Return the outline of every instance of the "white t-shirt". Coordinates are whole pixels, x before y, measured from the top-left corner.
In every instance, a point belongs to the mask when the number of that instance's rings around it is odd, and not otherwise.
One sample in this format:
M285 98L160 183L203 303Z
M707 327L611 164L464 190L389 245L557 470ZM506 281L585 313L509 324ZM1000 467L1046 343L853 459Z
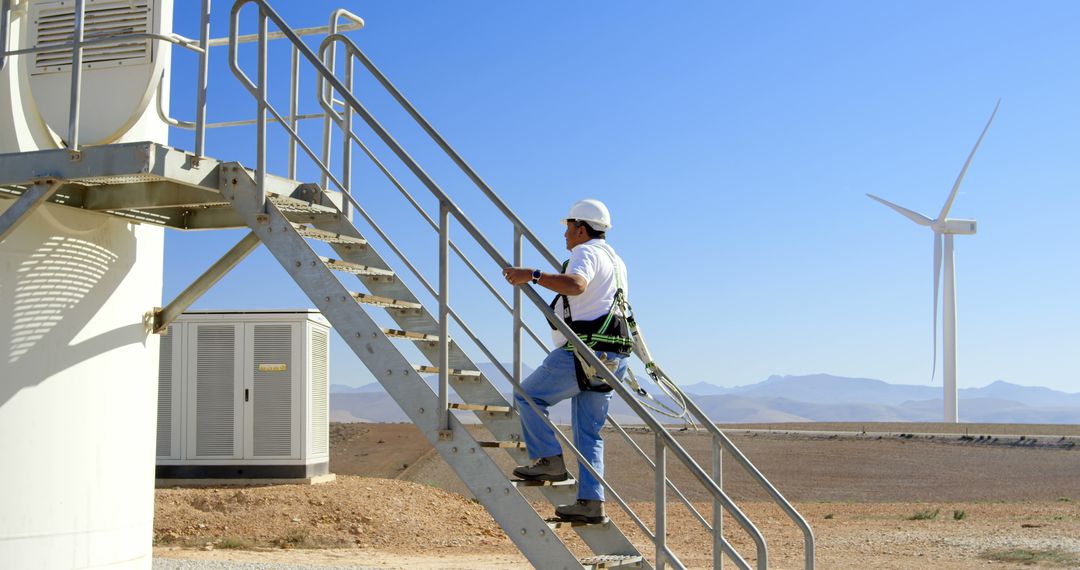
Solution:
M588 283L583 294L566 297L570 304L571 315L574 320L592 320L607 315L612 306L617 289L622 288L624 295L628 295L628 283L625 263L619 257L611 246L601 239L594 239L572 248L565 274L582 276ZM556 347L562 346L568 341L560 331L554 329L552 336ZM562 297L555 307L556 316L562 317L563 313ZM616 314L622 314L616 308Z

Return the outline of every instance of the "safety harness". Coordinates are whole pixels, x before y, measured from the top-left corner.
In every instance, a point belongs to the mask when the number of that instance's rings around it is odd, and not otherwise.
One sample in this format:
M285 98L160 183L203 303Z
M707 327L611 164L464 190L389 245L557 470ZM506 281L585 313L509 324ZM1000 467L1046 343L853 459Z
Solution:
M617 290L607 315L588 321L573 321L569 300L565 295L558 294L549 305L555 312L559 299L563 301L562 318L581 340L595 352L612 352L625 356L635 353L645 364L646 372L659 388L676 406L671 406L652 397L639 383L630 368L626 369L625 380L644 406L657 413L677 419L683 419L696 429L695 423L688 413L685 396L681 390L660 368L652 358L640 329L637 324L620 278L619 265L613 253L605 247L599 247L608 255L613 267ZM568 341L562 348L575 354L575 370L579 388L583 391L609 392L613 389L594 367L589 364L581 354L576 351L573 344ZM618 359L601 358L601 362L614 374ZM566 271L569 261L562 264L562 273Z

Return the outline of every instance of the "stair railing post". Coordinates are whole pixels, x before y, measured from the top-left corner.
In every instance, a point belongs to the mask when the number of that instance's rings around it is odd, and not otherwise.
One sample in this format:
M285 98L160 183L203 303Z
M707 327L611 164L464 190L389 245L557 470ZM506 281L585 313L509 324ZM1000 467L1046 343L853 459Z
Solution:
M200 18L200 46L203 51L199 54L199 58L196 99L195 152L196 158L205 156L206 97L207 91L209 55L211 0L202 0Z
M666 448L663 440L657 435L655 439L655 471L656 479L655 512L656 516L655 533L655 542L656 570L664 570L666 562L666 480Z
M713 566L714 570L722 570L723 566L723 556L722 545L723 537L722 533L723 525L723 509L718 499L714 497L713 502ZM718 437L713 434L712 441L712 477L718 488L723 489L722 480L722 448Z
M447 435L450 429L450 415L448 397L449 356L449 337L448 333L449 313L449 209L445 202L440 202L439 244L439 394L439 430ZM440 439L446 437L440 433Z
M256 180L256 202L261 210L265 210L266 194L266 135L267 119L266 115L268 79L267 66L267 34L268 20L264 9L260 4L259 15L258 40L258 72L257 95L258 102L257 109L257 157Z
M323 131L321 155L323 165L329 172L332 156L331 148L332 140L332 132L334 124L332 113L334 106L334 89L328 80L324 85L323 97L327 102L329 108L326 112L323 122ZM324 59L322 63L331 74L336 74L336 46L332 46L324 54ZM320 185L324 188L328 188L329 176L324 172L321 177Z
M68 141L67 140L69 151L79 151L79 131L82 73L85 8L85 0L75 0L74 15L73 43L71 63L70 95Z
M289 124L292 130L296 132L298 128L298 118L297 120L299 91L298 83L299 67L299 53L297 48L294 44L291 49L291 70ZM294 138L289 137L289 153L288 178L292 180L296 179L297 143Z
M351 193L352 155L353 142L350 136L352 132L352 124L354 111L351 106L345 105L342 126L344 133L342 139L342 181L344 185L343 191L347 194ZM346 52L344 61L345 77L345 84L351 94L353 89L353 56ZM347 219L352 220L351 207L348 199L343 199L341 208L342 213Z
M513 373L515 385L520 385L522 380L522 363L521 359L522 349L521 336L523 323L521 313L522 304L521 287L513 287ZM521 267L523 262L522 255L522 232L520 227L515 225L514 232L513 253L514 267Z

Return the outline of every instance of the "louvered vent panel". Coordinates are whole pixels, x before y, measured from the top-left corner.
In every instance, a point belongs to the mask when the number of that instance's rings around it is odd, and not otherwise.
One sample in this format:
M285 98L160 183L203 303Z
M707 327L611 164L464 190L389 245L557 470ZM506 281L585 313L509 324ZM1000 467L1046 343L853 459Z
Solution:
M234 425L235 394L234 361L236 357L234 327L230 325L202 325L197 328L196 417L196 455L201 456L234 456Z
M173 336L173 327L169 327L166 334L160 336L159 381L158 390L156 456L161 457L168 457L172 455L171 445L172 441L173 401L172 397L173 385Z
M255 325L254 330L254 405L253 436L255 456L292 456L292 378L293 374L292 349L292 325ZM267 370L260 370L260 365L267 365Z
M329 383L328 370L328 336L324 331L315 330L312 334L312 376L311 380L312 388L311 430L312 436L312 453L317 455L328 453L328 387Z
M33 18L35 47L57 46L56 49L40 51L35 54L33 75L70 71L72 52L70 47L59 47L73 41L74 27L74 1L32 4L36 10ZM85 10L84 31L84 41L126 34L149 33L152 29L152 9L149 0L100 0L87 3ZM83 47L83 60L85 67L100 68L142 64L151 61L151 45L149 39L126 39Z

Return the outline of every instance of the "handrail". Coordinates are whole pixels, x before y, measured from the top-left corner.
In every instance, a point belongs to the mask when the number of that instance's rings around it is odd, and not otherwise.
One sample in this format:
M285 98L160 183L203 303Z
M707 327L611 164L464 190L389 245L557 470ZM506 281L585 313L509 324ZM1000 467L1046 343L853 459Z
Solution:
M362 27L364 21L358 16L344 9L338 9L333 12L329 19L328 34L336 34L340 31L344 31L349 24L345 24L345 26L340 26L338 21L344 18L351 20L355 23L359 22ZM322 162L329 168L331 161L331 148L332 132L330 118L325 118L323 124L322 155ZM328 60L324 59L331 74L336 73L336 68L334 54L331 54ZM294 45L292 52L294 64L298 61L298 51ZM325 188L327 180L325 176L321 179L321 185ZM320 92L320 102L323 96Z
M687 397L686 401L688 409L713 436L718 439L724 449L733 455L741 467L770 495L773 500L801 530L804 536L804 566L808 569L813 568L815 563L815 541L812 529L804 518L779 491L717 426L708 417L691 399Z
M561 263L523 222L494 192L404 96L358 47L347 36L331 35L323 40L324 45L331 41L341 41L354 55L436 143L487 197L514 226L522 231L523 237L527 238L554 268L561 268ZM500 256L499 261L504 261Z
M157 114L160 120L172 127L188 130L199 130L198 121L186 121L169 116L163 107L162 99L162 95L164 87L164 82L159 82L158 89ZM254 125L258 119L244 119L242 120L228 121L209 123L204 123L203 128L221 128ZM295 115L294 119L299 120L307 120L321 118L325 117L323 113L313 113ZM270 121L274 122L278 122L277 118L271 118ZM196 151L196 155L200 154Z
M348 135L351 140L356 143L377 168L403 196L433 229L438 232L439 226L423 208L398 179L358 136L353 132L349 131ZM505 309L512 312L513 308L468 257L460 249L451 239L450 247ZM320 97L320 105L324 107L324 113L318 116L324 116L329 115L341 128L343 121L330 104ZM530 326L523 324L525 330L541 348L545 347L544 343Z

